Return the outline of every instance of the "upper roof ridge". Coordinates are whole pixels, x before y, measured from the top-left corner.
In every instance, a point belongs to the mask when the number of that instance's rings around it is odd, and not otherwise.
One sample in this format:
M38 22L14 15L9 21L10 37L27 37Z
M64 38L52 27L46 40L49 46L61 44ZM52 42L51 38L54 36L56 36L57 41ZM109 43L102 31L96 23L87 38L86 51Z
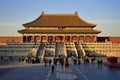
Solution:
M96 25L96 24L89 22L81 18L78 14L78 12L76 12L73 14L45 14L44 11L42 11L40 16L36 19L31 22L24 24L22 25L25 27L30 27L31 26L36 27L51 26L74 26L72 27L76 26L80 26L78 27L82 26L91 27L95 27Z
M43 10L41 13L42 16L74 16L78 15L78 12L76 10L75 13L71 14L66 14L68 13L62 14L56 14L58 13L54 14L45 14Z

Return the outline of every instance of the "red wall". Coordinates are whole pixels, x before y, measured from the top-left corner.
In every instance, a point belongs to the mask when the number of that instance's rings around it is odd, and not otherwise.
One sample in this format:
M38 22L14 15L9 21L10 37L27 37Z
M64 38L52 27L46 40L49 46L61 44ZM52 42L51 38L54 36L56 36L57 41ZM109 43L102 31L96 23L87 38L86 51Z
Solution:
M117 42L120 43L120 37L109 37L109 41L113 42Z
M10 36L12 37L0 37L0 43L4 43L11 42L22 42L22 37L14 37Z
M22 40L23 42L22 37L16 37L12 36L14 37L10 36L12 37L0 37L0 43L15 42L22 42ZM107 38L107 41L120 43L120 37L97 37L97 42L105 42Z
M106 40L112 42L120 43L120 37L97 37L97 42L105 42Z

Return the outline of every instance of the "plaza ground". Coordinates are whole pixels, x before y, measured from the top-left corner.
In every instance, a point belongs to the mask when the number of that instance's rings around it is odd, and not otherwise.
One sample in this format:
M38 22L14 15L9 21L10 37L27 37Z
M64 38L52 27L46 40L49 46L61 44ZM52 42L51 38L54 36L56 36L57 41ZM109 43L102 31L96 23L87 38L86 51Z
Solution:
M114 68L110 68L110 67L104 65L100 66L97 65L97 63L92 63L94 64L88 63L90 64L84 64L83 62L79 65L74 65L71 61L70 64L69 68L63 68L63 70L60 64L58 64L54 66L55 70L54 68L54 73L51 72L51 67L52 66L48 65L45 67L44 63L42 62L38 64L29 64L21 62L2 63L1 61L0 66L0 80L119 80L120 78L120 71L118 67L118 69Z

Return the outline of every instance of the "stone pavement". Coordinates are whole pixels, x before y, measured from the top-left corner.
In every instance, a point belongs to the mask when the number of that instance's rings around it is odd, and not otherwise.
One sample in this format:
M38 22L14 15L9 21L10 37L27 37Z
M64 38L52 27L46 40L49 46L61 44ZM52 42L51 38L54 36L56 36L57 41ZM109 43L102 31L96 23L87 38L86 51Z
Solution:
M71 69L67 68L65 69L64 67L62 70L62 66L58 65L57 66L57 70L55 71L57 71L56 75L57 73L56 78L58 80L75 80L76 78L77 77L73 74L72 73Z
M71 63L70 64L69 68L63 68L62 70L62 68L59 64L55 66L55 70L53 74L51 71L51 66L47 65L45 68L44 63L37 64L33 64L19 63L15 62L13 63L8 63L4 65L5 64L0 65L0 80L119 80L120 78L120 70L115 69L107 67L108 66L104 66L98 67L96 63L92 64L83 64L83 63L80 65L75 65Z
M10 64L6 66L4 66L6 68L3 68L3 66L4 65L0 66L0 80L45 80L49 71L49 66L44 67L43 65L39 64L27 64L23 63L25 64L21 63L16 64L18 63L16 63L13 65L12 66L13 62L10 66ZM2 69L2 73L1 71ZM4 75L3 73L4 71Z
M66 69L64 68L62 69L61 65L57 64L59 65L55 65L55 70L53 74L51 71L51 66L47 65L46 68L43 63L37 64L30 64L22 63L12 62L14 63L10 63L3 65L0 66L0 80L75 80L76 78L76 77L73 73L72 75L72 70L71 72L70 68L66 68Z

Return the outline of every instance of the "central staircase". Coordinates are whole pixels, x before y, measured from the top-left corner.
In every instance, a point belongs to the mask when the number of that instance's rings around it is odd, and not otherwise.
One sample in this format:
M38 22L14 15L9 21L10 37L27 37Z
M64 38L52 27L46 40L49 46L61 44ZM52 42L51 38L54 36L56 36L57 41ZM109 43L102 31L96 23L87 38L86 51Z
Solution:
M41 43L38 48L38 50L36 54L36 57L41 57L42 59L44 55L44 51L45 43Z
M62 55L66 57L67 55L66 51L66 47L64 43L60 42L58 42L57 41L56 45L55 49L56 47L55 52L55 57L59 57L57 56Z

